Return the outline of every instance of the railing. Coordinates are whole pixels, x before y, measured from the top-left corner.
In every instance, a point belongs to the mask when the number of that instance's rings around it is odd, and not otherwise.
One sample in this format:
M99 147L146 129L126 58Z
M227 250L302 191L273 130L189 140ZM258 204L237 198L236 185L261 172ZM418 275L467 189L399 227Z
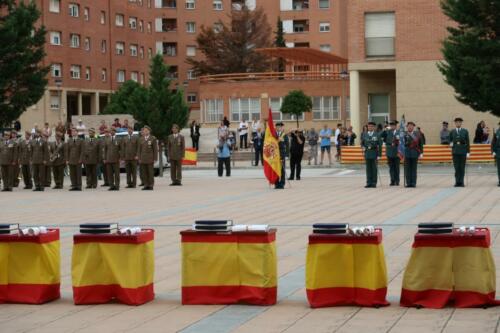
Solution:
M303 72L272 72L250 73L221 74L202 76L200 78L200 83L224 82L247 81L283 80L349 80L349 75L345 73L333 72L317 72L305 71Z

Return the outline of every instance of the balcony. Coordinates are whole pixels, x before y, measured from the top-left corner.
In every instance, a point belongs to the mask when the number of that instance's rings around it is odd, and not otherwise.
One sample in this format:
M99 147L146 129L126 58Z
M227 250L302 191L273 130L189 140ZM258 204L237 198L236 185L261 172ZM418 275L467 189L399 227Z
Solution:
M307 0L294 0L292 4L292 7L294 11L297 11L309 9L309 1Z
M309 21L307 20L294 20L293 23L293 32L296 33L304 33L309 31Z
M163 55L166 56L174 57L177 56L177 43L168 42L164 42L163 45Z
M162 18L162 32L173 32L177 31L177 19Z
M162 8L174 8L174 10L177 6L176 7L177 1L175 0L162 0Z
M244 73L224 74L201 76L200 79L200 83L227 82L250 81L261 81L284 80L299 80L304 81L319 80L323 81L324 80L348 80L348 74L330 71L320 71L316 72L312 71L304 71L298 72L292 71L294 72L272 72L250 73Z

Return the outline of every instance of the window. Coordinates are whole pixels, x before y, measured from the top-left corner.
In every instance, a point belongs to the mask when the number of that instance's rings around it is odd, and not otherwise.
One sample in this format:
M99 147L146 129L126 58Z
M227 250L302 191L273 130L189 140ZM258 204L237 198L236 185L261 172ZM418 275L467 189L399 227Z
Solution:
M117 82L122 83L125 81L125 70L117 70Z
M52 77L57 77L55 78L62 77L62 64L58 63L57 63L51 65L51 73Z
M329 32L330 30L330 23L328 22L320 22L319 27L319 31L322 32Z
M173 57L177 55L177 43L163 43L163 55L169 56Z
M129 17L129 28L135 30L137 29L137 18L135 17Z
M288 114L284 114L280 111L283 98L279 97L271 97L269 100L269 105L272 111L273 120L275 121L279 120L284 121L295 121L296 117L292 115ZM304 120L304 114L302 114L299 118L300 121Z
M188 93L187 96L187 102L190 103L196 103L197 101L197 94L195 93Z
M70 77L73 79L80 79L81 66L79 65L71 65L70 70Z
M321 44L320 46L320 50L324 52L331 52L331 45L329 44Z
M223 7L222 0L214 0L213 3L213 9L216 10L223 10Z
M186 22L186 32L191 33L195 33L196 31L196 23L194 22Z
M152 23L150 22L148 22L147 27L147 32L150 33L152 32Z
M86 51L90 51L91 45L90 41L90 37L86 37L84 40L84 48Z
M89 21L90 17L90 11L89 7L84 7L84 19L85 21Z
M394 56L395 52L394 42L395 38L395 13L365 13L365 51L367 57L375 57Z
M106 45L106 40L102 40L101 43L101 51L102 53L106 53L107 46Z
M140 47L139 51L139 55L141 59L144 59L144 47Z
M51 31L50 34L50 44L53 45L61 45L61 32L53 31Z
M162 7L161 5L161 7L166 8L176 8L176 0L160 0L161 2Z
M230 99L230 112L232 121L247 121L255 118L260 119L261 107L260 102L260 98L240 98L236 99L232 98L234 99Z
M192 57L196 56L196 46L187 46L186 50L186 54L188 57Z
M144 20L140 20L139 23L139 30L140 32L144 32L143 21Z
M330 1L328 0L319 0L319 8L322 9L328 9L330 6Z
M195 70L191 69L187 71L187 79L190 80L195 80L197 78Z
M309 30L309 21L307 20L294 20L293 23L293 32L296 33L308 32Z
M90 81L91 77L91 71L90 67L86 67L85 72L85 79L89 81Z
M106 13L105 11L101 11L100 16L100 23L104 25L106 22Z
M203 114L204 122L210 123L214 123L219 122L223 119L223 100L221 99L206 99L208 100L204 100L201 104Z
M172 79L177 79L178 77L178 66L174 65L170 66L169 66L167 74L167 78Z
M116 42L115 47L117 56L118 55L124 55L125 43L123 42Z
M169 32L176 31L177 29L177 19L167 18L156 18L155 22L155 26L156 32Z
M107 71L106 69L102 69L101 72L101 80L102 82L106 82L107 78Z
M58 92L51 92L50 95L50 109L60 109L60 93Z
M307 0L293 0L292 5L293 10L299 10L308 9L309 7L309 1Z
M122 14L116 14L115 19L115 25L121 27L125 26L124 25L124 15Z
M70 3L69 6L69 15L73 17L79 17L79 6L78 4Z
M195 9L195 0L186 0L185 7L187 9Z
M79 48L80 46L80 35L76 34L70 34L70 47L75 48Z
M60 11L60 0L50 0L49 5L49 12L55 13L59 13Z
M340 98L336 96L316 96L312 97L313 109L312 107L313 117L314 120L333 120L340 119L339 115L340 105Z
M132 73L131 71L131 80L135 82L138 82L138 72L133 71Z
M137 57L138 53L138 46L135 44L131 44L130 47L130 55L133 57Z

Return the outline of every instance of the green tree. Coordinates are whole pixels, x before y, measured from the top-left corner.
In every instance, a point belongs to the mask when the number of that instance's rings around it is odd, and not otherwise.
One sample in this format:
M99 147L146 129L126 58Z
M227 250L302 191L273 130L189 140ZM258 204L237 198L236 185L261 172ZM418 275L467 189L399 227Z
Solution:
M302 90L292 90L284 97L280 111L283 113L288 114L295 116L297 123L297 129L299 126L299 122L298 118L305 112L310 112L312 109L312 101L310 97L305 94Z
M42 64L45 54L44 48L46 31L44 27L36 24L41 14L33 0L28 3L12 0L0 0L0 126L8 126L22 114L28 107L37 103L44 94L47 83L46 75L49 69Z
M111 95L110 102L102 113L109 114L131 114L135 120L144 125L148 120L143 117L148 112L144 112L144 108L149 105L149 94L147 88L134 81L130 80L124 83L120 88L120 89Z
M274 46L277 47L286 47L286 41L284 36L283 23L283 22L280 17L278 17L277 26L277 32L276 30L275 35ZM279 58L278 61L278 72L284 72L285 70L285 63L283 58Z
M442 0L441 5L444 14L457 23L447 28L449 34L443 43L443 49L444 61L438 64L439 69L445 77L446 82L455 89L457 101L469 106L476 111L483 112L490 112L500 117L500 95L499 91L500 83L500 0Z
M232 10L230 17L230 25L220 20L217 23L220 27L217 32L212 26L202 26L201 31L197 37L197 44L204 56L204 60L198 60L191 58L186 60L198 74L219 74L232 73L261 72L269 69L269 61L268 57L256 51L256 49L268 47L272 45L270 38L272 31L262 7L251 10L246 6L242 6L241 10Z

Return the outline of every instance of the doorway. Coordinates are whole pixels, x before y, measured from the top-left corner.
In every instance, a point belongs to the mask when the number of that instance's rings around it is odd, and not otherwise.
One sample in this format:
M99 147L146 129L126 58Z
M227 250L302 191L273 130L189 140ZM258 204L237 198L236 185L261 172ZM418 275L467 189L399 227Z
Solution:
M368 117L369 121L374 121L377 125L380 124L384 125L385 122L389 120L390 116L390 98L389 94L369 94L368 99Z

